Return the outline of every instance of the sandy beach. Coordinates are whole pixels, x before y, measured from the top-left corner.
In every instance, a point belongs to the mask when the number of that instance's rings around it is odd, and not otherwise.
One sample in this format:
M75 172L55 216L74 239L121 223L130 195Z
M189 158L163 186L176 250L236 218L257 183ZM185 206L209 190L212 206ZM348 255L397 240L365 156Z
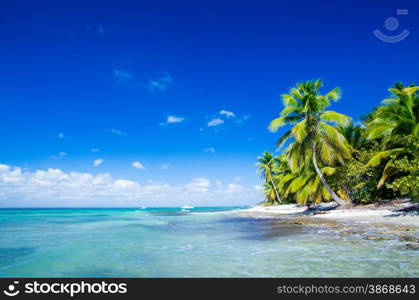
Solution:
M419 227L419 211L399 211L411 205L409 202L401 200L396 203L394 201L387 204L375 205L361 205L348 208L335 208L335 204L331 203L325 203L320 205L317 209L311 211L307 211L307 207L294 204L288 204L273 206L256 206L240 212L243 214L252 217L260 218L269 217L279 217L282 215L294 215L297 217L308 216L311 218L329 220L339 222L370 223L374 224L391 224L405 226Z

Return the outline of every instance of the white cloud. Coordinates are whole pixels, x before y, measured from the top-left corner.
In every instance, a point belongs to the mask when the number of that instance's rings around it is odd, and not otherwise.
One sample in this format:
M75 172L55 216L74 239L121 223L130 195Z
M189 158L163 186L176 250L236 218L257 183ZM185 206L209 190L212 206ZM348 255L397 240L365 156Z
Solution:
M172 115L168 116L166 121L165 123L161 123L161 125L171 124L178 123L182 123L185 119L185 118Z
M0 172L5 172L10 170L10 166L4 164L0 164Z
M233 118L235 117L235 113L230 111L224 110L220 110L219 114L222 115L226 116L228 118Z
M210 148L206 148L205 147L204 152L212 153L215 153L215 148L213 147L208 147Z
M207 192L210 185L210 180L206 179L208 178L199 177L194 179L188 184L186 186L187 189L193 192Z
M208 127L213 127L218 126L224 123L225 122L221 119L219 118L215 118L211 120L208 123Z
M235 183L231 183L227 185L226 193L232 194L236 194L241 193L245 191L245 187L241 185Z
M167 123L179 123L184 121L184 118L175 116L168 116L167 121Z
M139 169L144 170L145 168L141 162L137 161L136 161L132 163L132 166L135 168Z
M119 179L114 181L112 186L118 188L126 190L126 189L137 188L139 187L138 183L128 180Z
M241 179L241 177L240 176L236 176L234 179L235 182L239 182Z
M136 81L133 75L129 72L122 69L114 69L113 72L113 74L117 84L124 84L131 85L136 84Z
M263 186L259 185L254 185L254 187L253 188L258 191L259 191L263 190Z
M54 155L51 156L51 158L55 159L59 159L64 157L68 155L67 154L66 152L59 152L58 154Z
M104 160L100 158L95 160L94 159L93 165L96 167L102 164Z
M127 136L127 134L119 130L113 129L111 129L111 132L117 135L122 136Z
M65 133L59 133L58 136L58 138L63 139L65 137L64 134Z
M161 167L162 170L166 170L169 169L170 165L171 164L163 164Z
M219 205L242 205L253 204L261 201L261 194L254 189L243 186L236 183L231 183L224 187L218 182L213 186L208 178L202 177L195 178L184 184L173 185L150 181L145 184L126 179L115 179L108 173L94 175L90 173L70 172L66 173L59 169L37 170L33 172L25 172L19 167L13 167L0 163L0 207L101 207L105 206L122 207L157 206L181 206L186 202L194 206Z
M248 114L241 116L236 115L234 112L223 109L221 109L218 113L218 115L206 116L210 120L207 124L208 127L216 127L222 124L227 124L231 123L239 125L244 125L249 119L251 115L249 114Z
M156 75L149 79L144 85L149 91L149 92L153 93L157 90L164 91L166 90L173 84L174 80L170 73L166 71L161 71L163 72L157 72Z

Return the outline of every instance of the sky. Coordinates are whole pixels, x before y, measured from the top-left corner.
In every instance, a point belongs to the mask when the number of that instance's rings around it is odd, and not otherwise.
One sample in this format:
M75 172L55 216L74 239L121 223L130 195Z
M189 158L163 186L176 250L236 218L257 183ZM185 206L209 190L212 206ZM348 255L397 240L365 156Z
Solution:
M298 82L320 78L325 82L324 92L337 86L342 88L342 99L330 108L349 115L356 121L388 95L387 89L398 80L408 84L419 81L419 2L378 0L362 1L245 1L74 1L0 1L0 8L0 207L104 207L252 205L263 200L260 190L260 175L256 173L255 160L264 151L275 151L275 142L285 128L274 134L267 131L267 126L281 109L280 95ZM374 34L375 29L381 34L381 39ZM385 35L394 42L385 42Z

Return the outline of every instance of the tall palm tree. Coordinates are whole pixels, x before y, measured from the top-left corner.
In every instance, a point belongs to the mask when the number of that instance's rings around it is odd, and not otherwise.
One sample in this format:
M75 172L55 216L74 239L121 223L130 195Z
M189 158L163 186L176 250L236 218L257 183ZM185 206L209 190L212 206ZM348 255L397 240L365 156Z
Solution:
M324 110L331 104L331 100L336 101L340 98L340 92L339 88L335 88L324 95L319 94L319 90L323 85L321 81L308 81L304 83L298 83L296 87L291 89L289 94L282 95L282 99L284 107L278 118L272 120L269 126L269 130L275 132L281 127L288 125L294 126L282 135L277 143L278 148L291 139L288 149L288 157L290 165L292 171L296 171L313 166L320 180L335 202L339 205L344 205L346 202L337 195L331 188L322 173L318 165L318 158L322 165L331 165L337 161L343 163L345 159L350 158L351 153L349 144L341 133L333 124L344 126L350 123L350 117L333 111Z
M367 166L379 166L383 161L387 161L384 167L382 176L377 184L377 188L381 188L389 177L399 172L398 168L393 163L399 155L407 154L403 138L409 136L415 140L419 140L419 95L418 97L419 86L412 85L407 87L400 83L396 83L395 86L389 89L392 94L390 97L382 101L382 105L377 108L373 114L371 120L367 125L367 139L382 139L383 150L374 155L367 164Z
M281 200L276 186L273 179L274 175L275 161L275 157L269 152L265 151L262 156L258 157L258 163L256 164L259 168L257 171L261 173L262 179L263 177L270 187L272 187L275 193L277 202L281 204Z

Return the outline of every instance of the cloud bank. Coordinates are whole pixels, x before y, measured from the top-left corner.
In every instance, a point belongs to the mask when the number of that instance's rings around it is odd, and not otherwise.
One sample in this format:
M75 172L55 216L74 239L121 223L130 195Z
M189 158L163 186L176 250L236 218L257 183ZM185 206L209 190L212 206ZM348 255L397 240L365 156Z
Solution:
M252 187L248 188L235 182L224 185L218 181L214 184L207 178L203 177L195 178L184 184L172 185L166 183L152 182L141 184L135 181L124 179L115 179L108 173L97 174L73 172L66 173L59 169L37 170L33 172L25 172L19 167L14 167L0 163L0 207L129 207L152 206L181 206L187 204L196 206L221 205L244 205L253 204L261 200L261 194Z

